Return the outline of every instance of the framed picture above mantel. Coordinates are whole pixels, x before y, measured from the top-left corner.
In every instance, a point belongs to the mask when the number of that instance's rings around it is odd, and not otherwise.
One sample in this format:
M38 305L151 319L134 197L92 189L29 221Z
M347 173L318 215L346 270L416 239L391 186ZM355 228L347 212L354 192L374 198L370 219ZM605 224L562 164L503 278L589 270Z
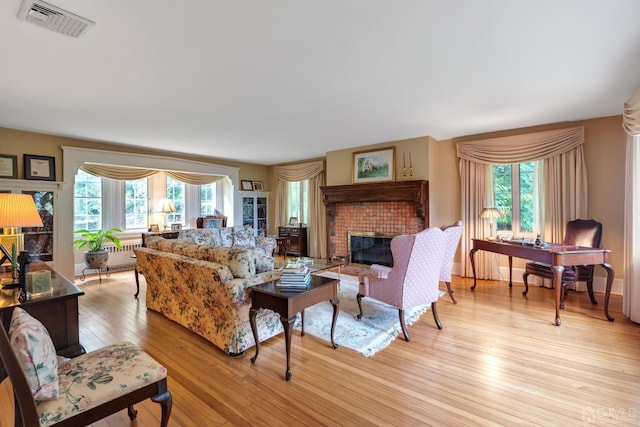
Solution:
M386 181L395 181L395 147L381 149L364 151L353 153L352 170L352 184Z

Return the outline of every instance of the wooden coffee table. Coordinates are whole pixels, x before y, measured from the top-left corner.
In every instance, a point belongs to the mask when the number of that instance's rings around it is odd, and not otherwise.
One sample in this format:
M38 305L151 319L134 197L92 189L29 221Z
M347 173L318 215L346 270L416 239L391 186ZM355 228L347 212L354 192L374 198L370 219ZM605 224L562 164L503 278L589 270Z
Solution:
M331 343L334 349L338 347L334 340L334 330L339 308L339 303L337 287L339 283L338 279L327 278L319 276L312 276L309 286L303 290L294 290L277 287L277 281L273 281L251 287L251 299L252 305L250 311L249 318L255 342L255 353L250 362L255 363L259 353L259 339L256 324L256 315L260 308L269 309L279 314L285 333L286 357L286 370L285 377L289 381L291 377L290 362L291 336L297 312L301 312L302 328L300 336L304 336L304 309L320 302L328 300L333 305L333 316L331 328Z

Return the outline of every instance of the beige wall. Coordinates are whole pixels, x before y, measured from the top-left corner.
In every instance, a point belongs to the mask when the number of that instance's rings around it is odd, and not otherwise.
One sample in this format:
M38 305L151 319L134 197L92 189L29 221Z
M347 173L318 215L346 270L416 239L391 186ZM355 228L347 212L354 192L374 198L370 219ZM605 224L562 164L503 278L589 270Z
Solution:
M166 156L170 155L178 158L235 167L239 168L239 179L263 181L265 190L269 192L269 170L268 166L197 156L163 152L155 150L142 149L116 144L102 143L17 130L0 127L0 154L18 155L18 178L24 178L23 154L30 154L55 157L56 175L57 180L61 180L63 175L62 164L62 146L67 146L132 153Z
M357 152L372 150L390 147L395 147L395 181L408 180L429 180L429 142L433 139L426 136L422 137L381 143L333 151L326 152L327 186L351 184L353 173L353 154ZM411 154L411 159L413 166L413 176L409 177L409 154ZM407 176L403 176L403 158L406 165L406 172Z
M327 185L342 185L352 183L352 164L354 152L389 147L396 147L396 180L413 179L429 179L430 199L430 224L438 226L459 219L461 212L460 180L455 146L457 142L575 126L585 126L585 159L587 164L589 197L588 216L603 222L604 232L602 246L611 250L611 262L617 274L618 281L622 276L624 185L625 147L626 137L621 127L622 116L609 117L573 122L552 124L463 137L439 141L429 137L422 137L374 144L326 152ZM18 177L23 177L22 154L48 155L56 158L56 177L62 177L62 145L150 154L167 154L118 145L93 142L0 128L0 153L18 155ZM272 167L193 156L175 155L182 158L236 167L240 167L240 179L264 181L265 191L270 191L270 233L274 233L274 201L275 184L272 174ZM403 152L407 163L410 152L414 171L413 177L402 177ZM603 269L596 269L596 275L604 276Z

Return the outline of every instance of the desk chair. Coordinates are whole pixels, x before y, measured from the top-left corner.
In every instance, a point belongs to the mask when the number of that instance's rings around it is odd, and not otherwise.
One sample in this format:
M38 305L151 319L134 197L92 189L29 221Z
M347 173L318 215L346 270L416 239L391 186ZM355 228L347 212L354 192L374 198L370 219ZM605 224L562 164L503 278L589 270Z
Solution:
M592 219L585 220L579 219L567 222L563 244L577 246L599 248L601 242L602 232L602 224ZM592 304L597 304L593 291L593 276L594 266L590 265L580 266L565 266L562 277L562 285L566 290L566 285L577 282L582 281L586 282L589 296L591 300ZM528 276L532 274L541 278L553 280L553 271L548 264L537 262L531 262L526 265L523 280L525 287L524 296L528 291ZM564 297L561 303L561 308L564 308Z

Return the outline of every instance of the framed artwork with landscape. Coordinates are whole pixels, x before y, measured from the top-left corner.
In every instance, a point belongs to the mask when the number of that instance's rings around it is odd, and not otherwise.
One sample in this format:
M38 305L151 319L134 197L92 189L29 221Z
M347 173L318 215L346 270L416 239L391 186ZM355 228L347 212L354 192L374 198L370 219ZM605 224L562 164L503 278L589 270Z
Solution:
M395 147L364 151L357 152L353 153L352 170L352 183L354 184L395 180Z

